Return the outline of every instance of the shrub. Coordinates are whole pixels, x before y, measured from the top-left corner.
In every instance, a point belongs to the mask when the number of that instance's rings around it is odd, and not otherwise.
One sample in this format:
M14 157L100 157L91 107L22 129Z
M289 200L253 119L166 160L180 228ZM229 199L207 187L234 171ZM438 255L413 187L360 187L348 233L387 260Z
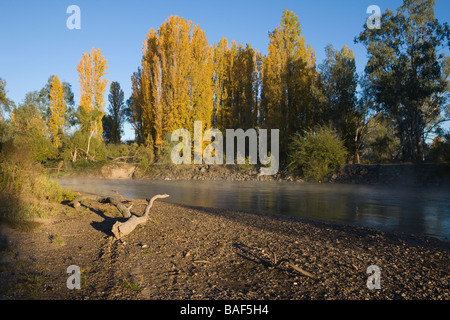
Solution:
M369 121L367 125L367 133L364 137L363 146L364 144L363 156L362 156L366 163L378 163L391 162L400 150L400 141L396 133L396 130L393 121L380 113L373 116Z
M330 178L332 174L338 171L345 163L347 152L342 141L335 132L323 127L319 127L306 133L305 135L295 134L291 140L288 157L288 169L291 173L301 175L306 181L320 181Z
M166 133L164 136L163 142L161 148L155 150L155 163L166 166L166 167L170 168L173 164L171 157L171 155L173 147L177 145L178 143L177 141L173 141L172 142L170 133ZM150 140L149 147L153 144Z
M450 162L450 132L449 132L442 136L444 137L438 136L434 138L434 139L428 155L429 160L430 160L437 163L441 163Z
M154 162L154 156L153 147L149 146L147 147L143 145L137 147L136 154L136 160L139 164L139 168L145 173L153 162Z
M235 169L235 171L241 174L248 174L257 166L254 164L250 164L250 161L249 156L246 156L245 159L245 163L243 164L237 164L237 163L233 165Z
M124 144L114 144L110 143L106 145L105 154L104 158L110 160L117 159L115 158L123 157L132 156L131 151L132 147Z
M22 147L18 147L11 141L3 143L0 155L0 219L4 221L11 222L21 221L24 219L37 216L44 217L53 212L53 206L50 204L74 199L75 193L65 190L54 180L42 173L41 165L33 160L33 152Z

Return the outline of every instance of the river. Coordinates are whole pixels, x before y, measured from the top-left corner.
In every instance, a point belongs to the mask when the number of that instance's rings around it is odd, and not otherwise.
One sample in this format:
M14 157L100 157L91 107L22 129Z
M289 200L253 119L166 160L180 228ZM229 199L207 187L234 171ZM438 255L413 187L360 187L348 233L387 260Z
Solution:
M163 201L198 207L223 208L244 211L269 213L339 222L389 231L398 231L413 234L431 236L446 241L450 240L450 189L437 187L417 187L333 184L311 184L291 182L225 181L191 181L173 180L169 181L151 180L115 180L83 178L60 178L58 180L62 186L80 192L94 193L102 195L115 195L115 190L126 198L149 198L156 194L167 193L171 196Z

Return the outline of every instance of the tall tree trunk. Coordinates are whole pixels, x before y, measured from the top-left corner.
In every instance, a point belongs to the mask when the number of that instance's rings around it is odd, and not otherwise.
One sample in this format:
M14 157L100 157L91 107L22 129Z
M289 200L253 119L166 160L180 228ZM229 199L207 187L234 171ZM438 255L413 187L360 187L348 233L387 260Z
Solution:
M360 162L359 149L355 149L353 157L353 164L360 164Z

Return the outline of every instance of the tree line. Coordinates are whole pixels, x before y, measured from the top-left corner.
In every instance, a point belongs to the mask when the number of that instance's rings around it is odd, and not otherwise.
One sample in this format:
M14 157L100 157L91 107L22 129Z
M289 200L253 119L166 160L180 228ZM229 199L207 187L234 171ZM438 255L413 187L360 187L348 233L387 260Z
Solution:
M450 31L447 23L442 24L434 17L434 0L405 0L395 13L387 9L381 17L380 29L369 29L365 24L354 42L367 48L368 62L362 75L357 73L355 57L349 45L336 50L331 44L325 48L326 58L318 63L314 50L306 43L297 15L285 9L279 26L269 34L269 43L266 56L252 46L228 41L224 36L217 44L211 45L199 25L182 17L171 16L156 30L150 29L143 46L141 63L131 77L131 95L126 101L119 82L111 82L109 89L107 114L105 108L107 61L98 48L83 54L77 67L80 85L80 103L76 109L70 84L60 81L57 76L51 76L43 89L28 93L23 102L17 106L6 96L6 81L0 80L0 104L3 110L0 130L2 142L12 138L32 146L38 160L61 157L75 161L79 158L94 160L104 143L121 144L124 121L131 123L135 132L135 142L153 151L157 159L163 157L170 147L170 133L179 127L193 131L194 121L202 121L204 129L255 128L280 129L280 156L282 161L287 161L292 148L312 133L322 132L324 128L333 132L347 152L348 161L359 164L361 156L374 162L385 161L422 161L428 153L438 157L440 152L448 152L449 136L440 127L450 116L448 101L450 66L450 58L443 52L449 47ZM432 147L425 143L432 133L436 136ZM9 114L8 120L3 114Z

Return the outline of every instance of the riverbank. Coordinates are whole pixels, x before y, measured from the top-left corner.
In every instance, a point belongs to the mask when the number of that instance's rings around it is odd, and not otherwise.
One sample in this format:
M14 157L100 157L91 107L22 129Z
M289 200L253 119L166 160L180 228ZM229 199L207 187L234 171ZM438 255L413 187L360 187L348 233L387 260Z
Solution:
M60 205L60 214L39 220L40 226L30 233L3 227L0 231L1 239L0 298L5 299L280 299L284 300L301 299L449 299L449 259L450 243L429 238L290 217L255 214L226 210L194 208L157 201L151 211L149 222L119 242L112 238L110 231L114 222L120 219L113 205L86 201L78 210L66 205ZM82 283L80 290L67 290L66 283L68 277L66 270L71 264L81 267ZM372 265L379 266L381 273L381 289L368 290L366 269ZM145 206L142 200L128 200L126 205L133 203L132 213L140 215Z
M141 179L164 180L200 180L223 181L272 181L305 182L301 177L293 175L286 170L282 169L276 174L263 176L259 174L258 166L250 165L167 165L154 164L150 165L144 170L133 164L123 163L121 164L107 164L94 170L87 170L83 172L69 171L62 175L68 177L81 177L115 179ZM423 164L419 165L411 164L359 165L346 165L329 179L321 182L376 185L410 185L439 186L450 186L450 164Z
M450 186L450 164L441 163L443 164L397 164L375 165L347 165L338 173L331 177L330 182L339 183L390 185L431 186Z

